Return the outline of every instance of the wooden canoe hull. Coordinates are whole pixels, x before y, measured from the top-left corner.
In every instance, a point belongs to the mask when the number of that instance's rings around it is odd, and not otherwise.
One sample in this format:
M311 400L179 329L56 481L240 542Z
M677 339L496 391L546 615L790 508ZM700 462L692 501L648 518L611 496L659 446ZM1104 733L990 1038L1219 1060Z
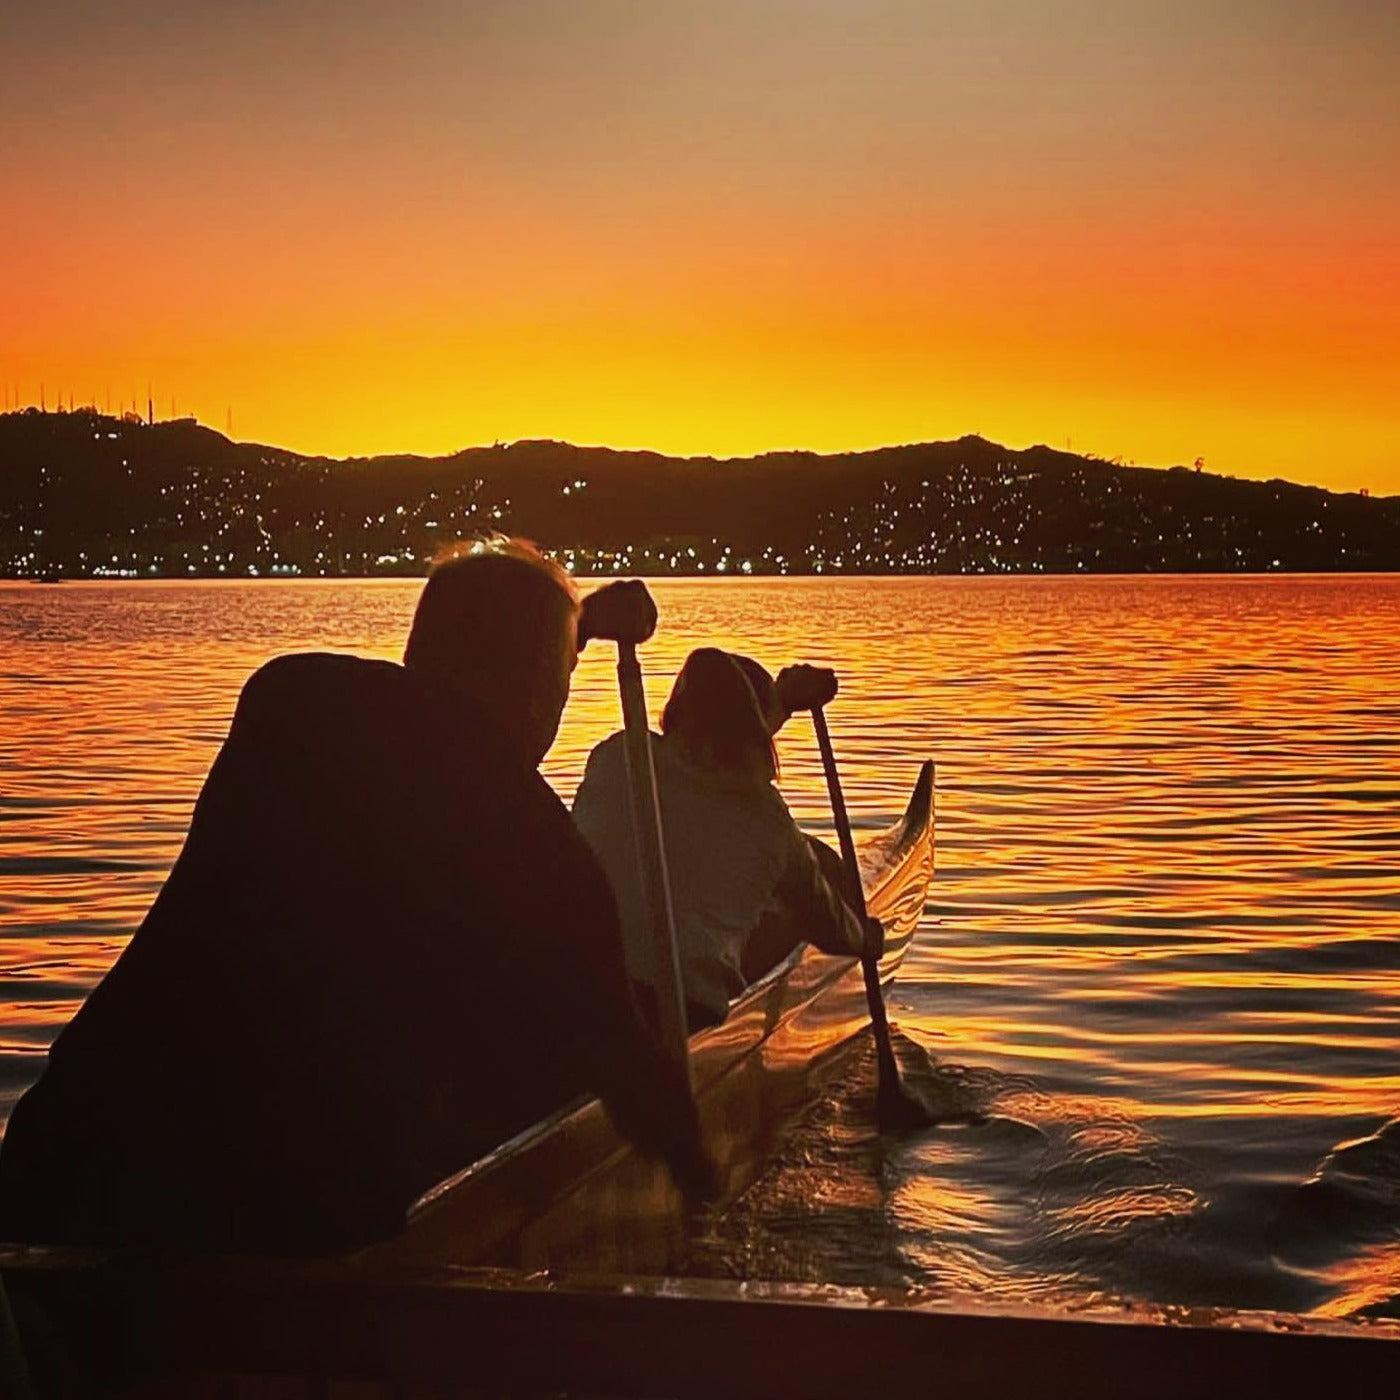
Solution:
M487 1264L515 1268L634 1273L661 1273L680 1264L689 1221L687 1207L663 1165L636 1152L618 1135L600 1102L592 1098L552 1116L435 1189L415 1206L402 1236L361 1253L359 1261L373 1265ZM797 1115L820 1096L868 1019L860 965L855 959L831 957L805 945L737 999L724 1023L694 1034L690 1043L691 1072L704 1139L720 1175L726 1200L751 1184L777 1139ZM925 762L903 819L862 844L861 860L870 911L886 923L886 949L881 965L882 983L891 981L918 927L933 866L933 770Z

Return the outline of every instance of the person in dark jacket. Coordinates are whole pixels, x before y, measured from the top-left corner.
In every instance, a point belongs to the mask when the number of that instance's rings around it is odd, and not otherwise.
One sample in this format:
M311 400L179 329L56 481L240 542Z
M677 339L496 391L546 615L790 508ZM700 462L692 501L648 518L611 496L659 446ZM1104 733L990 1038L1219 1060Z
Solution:
M396 1233L418 1194L576 1095L600 1093L620 1130L646 1151L666 1157L684 1188L702 1190L706 1167L685 1074L653 1042L630 997L614 900L602 870L536 767L554 739L581 640L655 608L640 583L598 589L581 609L569 578L527 547L512 543L453 558L431 574L419 602L403 665L328 653L285 656L267 663L244 685L227 738L200 793L183 851L127 949L53 1045L43 1077L16 1106L0 1155L0 1238L308 1255L348 1249Z

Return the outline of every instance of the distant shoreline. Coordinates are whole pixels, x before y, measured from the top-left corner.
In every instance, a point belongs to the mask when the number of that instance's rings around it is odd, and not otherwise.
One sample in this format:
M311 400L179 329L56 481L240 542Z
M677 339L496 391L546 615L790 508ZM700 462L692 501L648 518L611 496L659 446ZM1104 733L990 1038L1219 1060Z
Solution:
M989 582L1009 580L1140 580L1227 579L1388 578L1400 575L1400 568L1315 569L1311 570L1153 571L1122 572L1104 571L1059 572L1023 571L943 573L753 573L748 575L615 573L573 574L574 581L583 585L602 584L624 578L660 583L675 582L715 584L841 582L889 583L918 580L983 580ZM265 584L408 583L426 581L427 573L302 575L189 575L171 574L67 576L42 580L22 575L0 574L0 584L26 585L41 588L77 584L125 584L214 583L230 585Z
M0 576L29 579L88 578L422 577L441 551L488 533L520 534L537 542L578 577L963 577L1346 574L1400 572L1400 498L1223 476L1195 467L1144 468L1039 446L1017 451L977 437L844 454L782 453L719 461L530 441L467 450L440 458L405 456L335 461L232 440L194 421L146 422L76 411L0 415Z

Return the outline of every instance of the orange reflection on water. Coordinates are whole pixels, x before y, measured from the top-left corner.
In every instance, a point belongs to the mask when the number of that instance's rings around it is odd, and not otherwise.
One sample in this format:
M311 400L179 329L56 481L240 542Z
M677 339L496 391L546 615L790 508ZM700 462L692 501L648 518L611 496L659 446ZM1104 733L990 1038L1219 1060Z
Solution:
M1334 1294L1314 1310L1318 1316L1338 1319L1356 1316L1365 1310L1392 1303L1400 1294L1400 1247L1390 1244L1365 1249L1319 1271Z
M1306 1181L1331 1146L1400 1114L1400 579L1336 578L793 580L657 583L663 625L643 656L654 714L690 647L704 642L744 650L775 669L797 659L837 667L842 687L829 719L856 825L883 826L901 810L920 759L938 761L938 871L927 916L892 994L894 1017L944 1062L1003 1077L1001 1105L1026 1131L1001 1157L969 1131L920 1145L893 1191L896 1248L924 1269L965 1246L963 1278L989 1288L1082 1287L1098 1263L1011 1284L985 1241L1035 1241L1045 1222L1023 1214L999 1174L1035 1157L1047 1132L1077 1162L1150 1158L1158 1134L1190 1164L1118 1178L1075 1177L1083 1194L1055 1206L1069 1232L1140 1209L1146 1217L1179 1213L1185 1190L1210 1201L1246 1182ZM316 647L397 657L418 588L410 582L72 585L54 590L0 585L2 792L0 796L0 970L17 979L0 1023L6 1044L41 1047L121 948L164 878L244 677L269 654ZM612 657L599 645L586 650L546 776L569 798L591 747L619 723ZM801 821L829 835L830 811L809 724L799 716L780 735L784 793ZM1080 1130L1117 1133L1126 1122L1145 1135L1113 1155Z

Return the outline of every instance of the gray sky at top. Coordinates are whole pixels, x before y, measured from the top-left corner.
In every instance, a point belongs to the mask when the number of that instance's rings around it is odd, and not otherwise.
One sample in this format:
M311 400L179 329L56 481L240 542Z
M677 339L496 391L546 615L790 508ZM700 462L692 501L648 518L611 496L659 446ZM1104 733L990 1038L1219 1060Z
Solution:
M677 194L815 205L876 191L930 200L1171 199L1230 188L1239 199L1385 200L1400 158L1400 6L1352 3L1010 3L993 0L710 0L704 5L653 0L522 0L477 4L235 0L214 4L53 0L8 8L0 19L0 115L21 174L48 183L97 162L140 183L203 173L249 194L278 169L362 180L386 196L406 196L430 181L511 180L569 197L644 202Z

